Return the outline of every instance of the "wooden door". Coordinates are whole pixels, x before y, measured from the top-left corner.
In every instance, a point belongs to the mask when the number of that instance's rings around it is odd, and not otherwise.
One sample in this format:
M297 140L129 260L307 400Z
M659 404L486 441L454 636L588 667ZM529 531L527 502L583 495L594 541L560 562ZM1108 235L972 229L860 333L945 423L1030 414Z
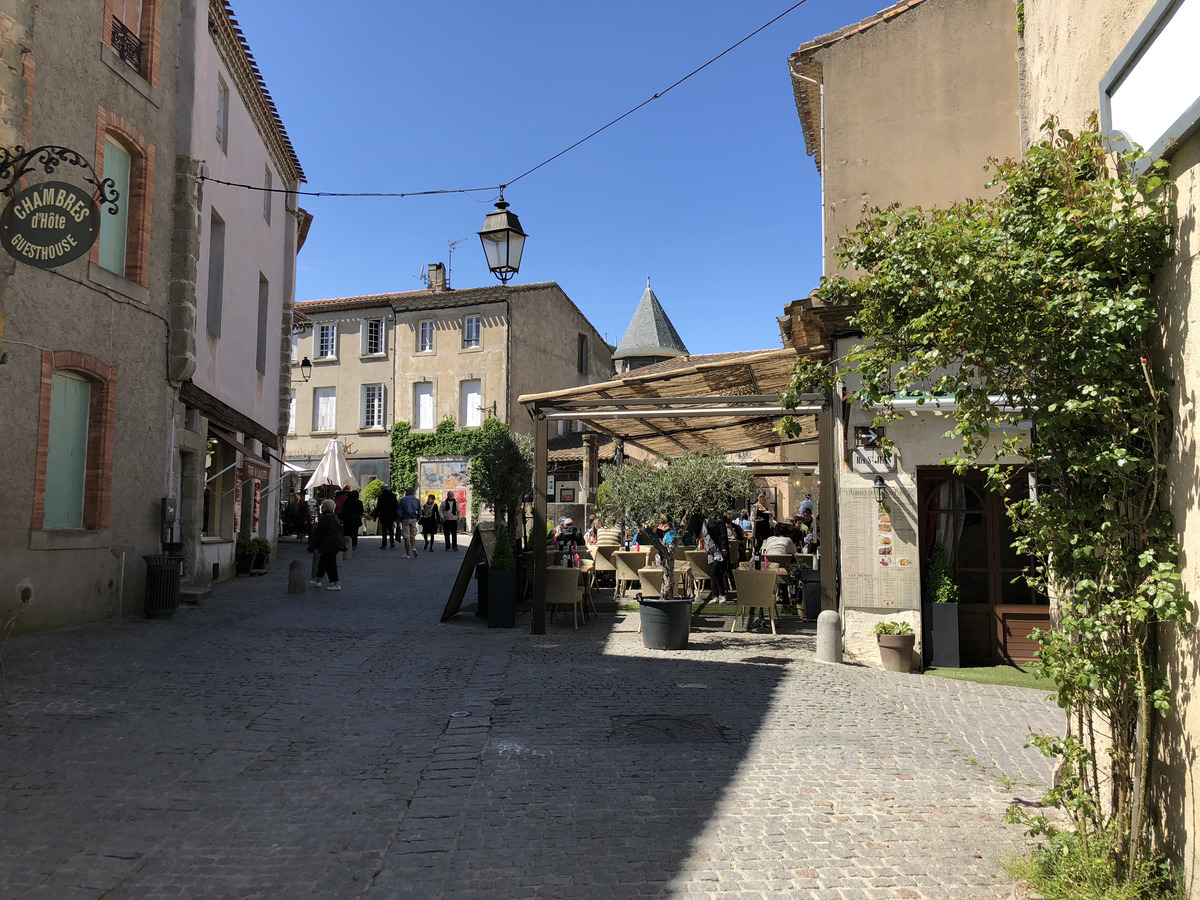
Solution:
M1039 647L1029 635L1033 628L1049 626L1049 608L1046 596L1033 591L1023 578L1031 562L1012 548L1013 534L1002 496L987 489L984 473L975 470L959 476L946 467L929 467L918 470L918 499L922 513L919 521L922 574L927 571L929 554L935 542L943 542L958 585L960 598L959 625L961 662L965 666L1030 662ZM1011 491L1025 490L1023 479L1014 479Z

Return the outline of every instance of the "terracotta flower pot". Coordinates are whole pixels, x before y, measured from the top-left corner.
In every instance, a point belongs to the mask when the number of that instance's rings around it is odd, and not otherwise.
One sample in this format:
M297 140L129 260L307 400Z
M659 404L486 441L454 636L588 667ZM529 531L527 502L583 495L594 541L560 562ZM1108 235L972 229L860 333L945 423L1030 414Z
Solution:
M877 638L883 668L887 671L908 674L911 670L912 658L915 641L915 634L897 635L880 634Z

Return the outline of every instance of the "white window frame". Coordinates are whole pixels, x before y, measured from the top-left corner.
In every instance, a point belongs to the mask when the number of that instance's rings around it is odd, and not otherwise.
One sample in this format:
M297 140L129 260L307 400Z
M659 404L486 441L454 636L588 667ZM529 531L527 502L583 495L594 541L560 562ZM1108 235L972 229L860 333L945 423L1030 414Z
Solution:
M465 379L459 383L460 428L473 428L482 426L483 387L482 379ZM469 385L477 385L477 402L469 405L468 398L468 389Z
M297 393L295 388L290 389L289 408L289 415L288 434L296 434L296 419Z
M385 356L387 351L387 338L384 318L379 317L373 318L362 318L360 326L360 355L374 357ZM371 350L371 327L374 323L378 325L378 349Z
M479 315L469 315L464 318L464 322L462 340L462 350L481 349L481 338L482 330L481 321L482 317Z
M313 391L313 414L312 418L313 432L327 433L336 432L336 387L315 387ZM326 417L322 418L322 401L325 397L330 399L328 412Z
M290 361L296 364L299 360L299 335L297 332L293 331L291 338L291 352Z
M337 323L316 323L314 337L314 360L337 360ZM331 352L324 355L325 343L324 337L327 333L331 335L329 343Z
M436 394L433 382L416 382L413 386L413 429L419 431L431 431L435 429L437 423ZM429 397L429 421L427 425L423 425L420 417L421 411L420 396L426 391Z
M385 400L386 394L385 385L381 383L360 385L360 407L359 424L360 430L379 430L385 428ZM372 393L376 395L373 411L371 397Z
M436 332L435 321L431 319L418 321L417 332L417 352L431 354L436 352ZM426 346L426 337L428 336L428 346Z

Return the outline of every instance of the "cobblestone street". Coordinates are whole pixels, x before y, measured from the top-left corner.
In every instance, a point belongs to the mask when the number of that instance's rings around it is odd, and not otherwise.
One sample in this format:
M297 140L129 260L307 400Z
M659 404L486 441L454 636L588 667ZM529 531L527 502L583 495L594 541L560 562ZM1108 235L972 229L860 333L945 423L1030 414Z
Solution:
M1001 862L1024 846L1021 829L1001 824L1008 804L1036 802L1050 767L1023 744L1029 730L1057 730L1062 714L1042 693L814 662L812 628L777 635L700 630L686 652L644 650L634 615L601 614L577 630L560 614L541 638L530 635L528 613L511 630L493 629L469 612L438 622L463 553L434 552L409 561L367 537L344 569L341 594L309 588L303 597L286 594L288 561L308 558L300 544L284 542L267 575L220 584L204 605L159 622L136 618L11 639L5 657L10 705L0 711L1 838L0 895L7 897L631 898L936 898L974 900L1012 895Z

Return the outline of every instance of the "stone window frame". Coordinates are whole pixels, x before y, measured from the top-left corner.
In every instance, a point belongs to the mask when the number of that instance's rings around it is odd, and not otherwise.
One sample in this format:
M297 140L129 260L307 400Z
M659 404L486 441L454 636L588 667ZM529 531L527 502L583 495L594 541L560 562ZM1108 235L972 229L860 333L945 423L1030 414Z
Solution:
M104 532L109 531L110 523L115 426L117 367L110 366L93 356L76 351L58 351L42 350L37 452L34 476L31 527L35 546L37 534ZM44 529L46 480L49 451L51 399L54 372L68 372L85 378L91 385L87 433L87 451L82 529Z

